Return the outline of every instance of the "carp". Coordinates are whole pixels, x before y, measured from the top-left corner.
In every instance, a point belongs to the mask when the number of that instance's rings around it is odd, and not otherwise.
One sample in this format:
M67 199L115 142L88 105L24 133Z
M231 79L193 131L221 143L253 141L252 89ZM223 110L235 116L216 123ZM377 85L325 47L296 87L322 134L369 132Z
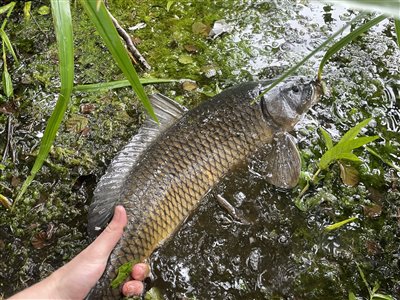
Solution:
M248 82L230 88L217 95L210 100L189 111L177 103L160 94L149 96L160 124L147 117L139 131L114 159L95 189L93 201L89 208L88 231L91 236L96 236L107 224L111 217L115 206L120 203L125 207L128 217L128 224L121 239L111 254L104 274L90 293L87 299L120 299L120 290L110 288L110 283L116 275L118 268L125 263L132 261L144 261L168 238L173 234L207 194L226 174L239 165L243 165L268 145L269 152L266 162L267 175L264 180L278 187L291 188L297 184L299 178L301 165L300 156L293 138L289 133L307 110L318 101L323 92L319 81L306 82L302 79L292 79L276 87L264 95L260 95L269 83L265 82Z

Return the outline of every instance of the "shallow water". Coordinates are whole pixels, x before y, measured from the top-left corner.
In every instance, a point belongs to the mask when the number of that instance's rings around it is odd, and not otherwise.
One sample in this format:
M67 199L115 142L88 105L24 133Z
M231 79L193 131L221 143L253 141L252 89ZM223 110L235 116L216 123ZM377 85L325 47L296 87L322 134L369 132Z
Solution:
M353 189L341 184L338 165L332 165L319 184L311 188L306 197L307 212L300 211L293 202L300 190L286 191L274 189L254 173L254 164L232 173L211 193L171 240L154 254L151 261L155 277L154 285L169 299L189 298L212 299L345 299L351 290L358 296L367 297L367 291L357 271L356 262L362 267L371 286L377 279L381 284L381 292L397 297L400 293L399 270L399 213L400 197L397 171L361 148L355 152L364 160L359 166L361 183ZM233 1L176 1L167 13L164 1L146 1L137 6L135 2L110 1L111 7L124 26L129 27L142 22L147 26L132 33L141 40L139 48L153 67L150 74L155 77L188 78L195 80L199 87L196 91L186 91L179 85L157 85L157 89L190 107L206 100L206 96L242 81L274 78L356 15L342 8L301 1L269 1ZM4 210L0 211L0 292L8 295L42 278L76 254L88 243L85 232L87 207L96 182L115 153L136 130L140 120L140 108L128 89L98 94L78 94L74 96L68 115L48 161L13 216ZM332 93L308 113L295 132L303 160L303 171L313 173L325 148L316 128L323 126L337 141L350 127L372 115L376 120L362 134L381 136L370 146L385 159L399 165L400 52L395 43L393 23L385 22L336 55L323 73ZM24 65L13 70L16 93L15 100L0 117L1 133L0 144L4 150L8 128L13 128L12 146L2 163L6 168L1 174L0 193L12 198L33 162L32 152L37 150L40 135L56 99L58 85L55 50L50 17L34 15L36 23L24 25L19 14L8 26ZM87 83L121 78L96 35L89 39L87 32L94 33L78 7L74 9L76 42L77 83ZM222 19L232 26L232 30L214 39L209 38L193 29L193 24L199 22L211 28L216 21ZM215 195L219 193L243 212L250 225L238 223L215 202ZM356 215L360 220L330 233L324 233L324 226ZM300 69L298 75L314 76L321 56L317 56ZM83 121L78 116L86 118L88 132L77 129ZM94 109L88 113L82 113L82 106L94 103ZM191 60L181 60L183 55L190 56ZM48 236L39 241L44 231ZM40 4L33 4L33 12Z

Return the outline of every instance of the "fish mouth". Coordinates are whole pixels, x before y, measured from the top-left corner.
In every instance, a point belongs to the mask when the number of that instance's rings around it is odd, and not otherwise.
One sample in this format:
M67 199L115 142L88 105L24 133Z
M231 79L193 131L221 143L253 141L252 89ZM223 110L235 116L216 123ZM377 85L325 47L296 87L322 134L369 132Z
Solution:
M311 87L312 91L311 101L311 105L312 105L316 104L324 93L323 88L323 84L322 80L314 79L316 80L313 80L309 83Z

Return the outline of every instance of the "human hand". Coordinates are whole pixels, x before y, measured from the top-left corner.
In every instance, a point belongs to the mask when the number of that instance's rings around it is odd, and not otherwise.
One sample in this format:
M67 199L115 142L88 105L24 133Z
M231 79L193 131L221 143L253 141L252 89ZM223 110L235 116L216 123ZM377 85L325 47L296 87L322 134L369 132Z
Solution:
M127 222L126 210L121 206L116 206L113 218L103 232L86 248L68 263L40 282L11 297L10 299L83 299L89 292L104 272L109 255L121 237ZM150 270L148 264L140 263L133 266L132 273L133 280L126 282L123 286L122 291L125 296L140 295L143 291L144 287L142 282L149 274Z

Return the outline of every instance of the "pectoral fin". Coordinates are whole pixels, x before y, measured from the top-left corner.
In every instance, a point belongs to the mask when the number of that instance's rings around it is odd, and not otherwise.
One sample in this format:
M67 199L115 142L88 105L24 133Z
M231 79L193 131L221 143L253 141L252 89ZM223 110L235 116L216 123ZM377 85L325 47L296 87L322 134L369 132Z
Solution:
M301 159L296 145L292 136L286 133L276 135L273 141L265 151L262 156L263 162L263 175L265 175L267 182L281 188L292 188L296 186L298 182L301 170Z

